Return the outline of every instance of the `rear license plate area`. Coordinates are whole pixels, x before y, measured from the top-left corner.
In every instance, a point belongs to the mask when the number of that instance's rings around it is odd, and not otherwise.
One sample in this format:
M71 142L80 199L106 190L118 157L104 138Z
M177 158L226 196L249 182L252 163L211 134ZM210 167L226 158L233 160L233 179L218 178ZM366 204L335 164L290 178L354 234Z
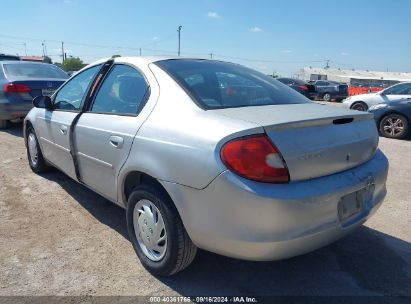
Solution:
M345 222L353 218L362 212L364 208L364 197L365 189L361 189L361 190L351 193L342 197L341 198L338 204L338 214L340 222Z
M56 90L50 89L42 89L42 95L44 96L48 96L50 97L55 91Z

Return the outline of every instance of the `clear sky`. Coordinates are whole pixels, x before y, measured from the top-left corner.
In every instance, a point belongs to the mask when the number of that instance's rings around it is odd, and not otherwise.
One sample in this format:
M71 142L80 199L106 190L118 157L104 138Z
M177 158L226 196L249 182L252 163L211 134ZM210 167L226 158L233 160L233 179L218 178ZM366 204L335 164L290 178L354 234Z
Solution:
M98 0L15 0L1 2L0 35L0 52L15 54L42 55L43 51L42 43L44 39L48 55L55 61L61 61L61 41L65 41L66 53L89 62L115 54L128 55L138 55L141 47L143 55L175 55L177 51L177 27L182 24L181 39L181 55L204 57L210 57L209 53L214 53L213 58L241 63L267 73L275 72L283 76L290 76L305 66L323 67L329 58L331 67L411 72L411 0L263 0L178 0Z

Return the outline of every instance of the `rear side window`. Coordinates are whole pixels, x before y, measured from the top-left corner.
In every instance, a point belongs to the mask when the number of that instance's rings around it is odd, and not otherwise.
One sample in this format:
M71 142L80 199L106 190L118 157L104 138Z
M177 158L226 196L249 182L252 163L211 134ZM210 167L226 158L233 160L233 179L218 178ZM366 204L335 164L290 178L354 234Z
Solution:
M23 63L18 64L4 64L3 66L5 73L8 77L41 78L67 79L69 77L66 73L56 66L51 64L43 64Z
M136 115L139 111L147 98L149 87L143 75L135 69L126 65L115 65L110 72L102 84L97 94L91 110L91 112L121 114Z
M299 93L280 82L259 72L234 64L216 61L184 59L177 60L166 60L154 63L171 75L189 94L200 107L204 109L215 109L266 105L287 104L309 103L309 100Z

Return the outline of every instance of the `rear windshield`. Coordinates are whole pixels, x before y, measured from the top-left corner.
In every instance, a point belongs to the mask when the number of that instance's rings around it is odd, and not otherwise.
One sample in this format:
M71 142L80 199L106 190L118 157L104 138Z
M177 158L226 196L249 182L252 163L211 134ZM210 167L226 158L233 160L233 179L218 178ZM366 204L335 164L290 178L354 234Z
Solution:
M299 93L278 81L259 72L234 64L222 62L205 60L180 59L178 60L168 60L160 61L155 63L173 77L192 97L199 106L204 109L220 109L225 108L270 105L309 103L310 101Z
M4 64L3 67L5 72L8 77L17 77L38 78L48 78L65 79L69 78L67 74L55 65L47 64L43 64L26 63L22 64Z

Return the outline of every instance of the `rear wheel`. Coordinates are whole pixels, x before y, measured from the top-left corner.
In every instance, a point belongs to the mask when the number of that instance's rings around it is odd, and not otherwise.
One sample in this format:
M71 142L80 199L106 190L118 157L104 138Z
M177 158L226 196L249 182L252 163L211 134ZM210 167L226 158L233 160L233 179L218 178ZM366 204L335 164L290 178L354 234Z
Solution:
M8 124L8 121L6 120L0 120L0 129L6 128Z
M402 139L403 138L408 134L409 130L409 123L407 119L403 116L398 114L389 114L382 119L379 126L380 132L383 136L390 138Z
M368 106L363 102L359 101L361 102L355 102L351 107L351 109L361 111L366 111L368 110Z
M193 260L196 254L197 248L192 242L185 229L178 213L173 203L164 190L157 186L149 184L143 184L135 188L129 197L127 209L127 224L129 236L133 245L134 249L142 264L148 271L155 275L164 276L170 276L186 268Z
M34 129L30 126L27 131L27 154L30 167L34 173L40 173L48 170L49 168L46 163L43 157Z
M322 99L327 102L330 102L331 100L331 94L329 93L325 93L324 92L323 97Z

